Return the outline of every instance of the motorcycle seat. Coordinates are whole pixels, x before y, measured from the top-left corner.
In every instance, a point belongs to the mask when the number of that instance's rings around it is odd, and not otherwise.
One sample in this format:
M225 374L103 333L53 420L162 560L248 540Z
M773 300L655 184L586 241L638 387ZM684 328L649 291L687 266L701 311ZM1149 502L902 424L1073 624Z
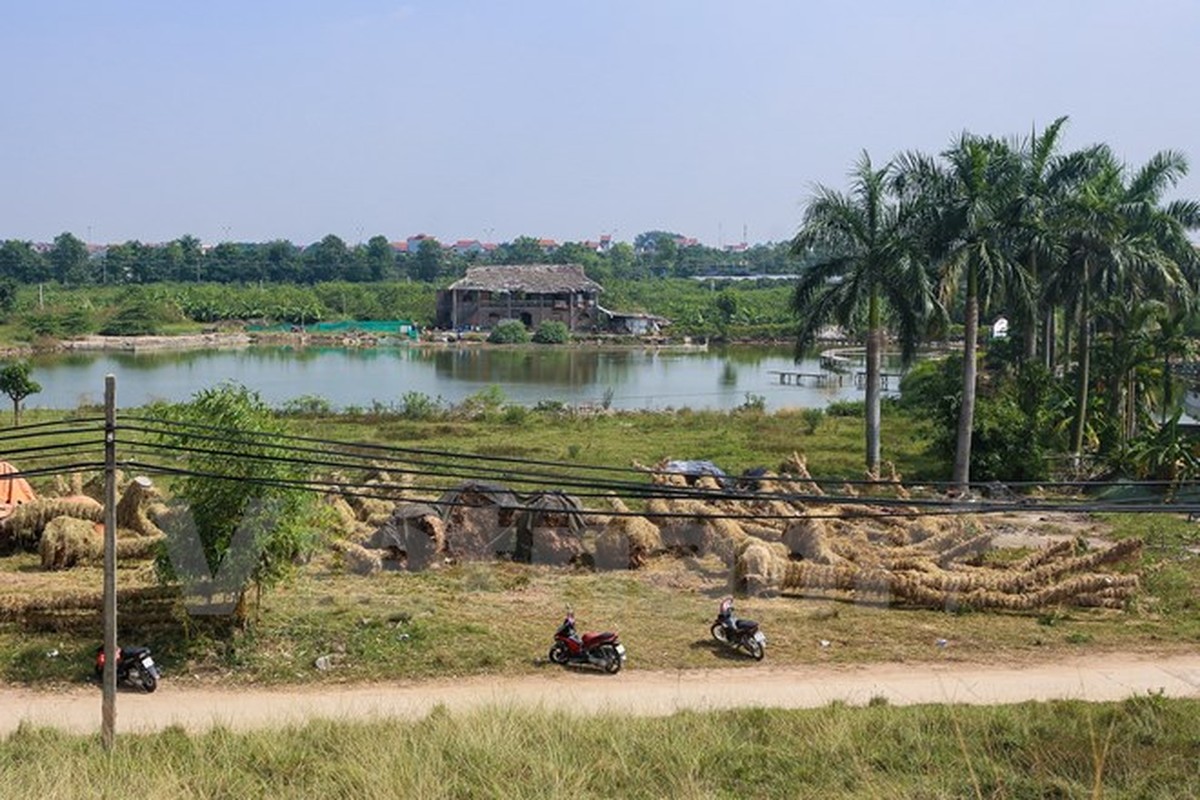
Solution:
M756 629L760 626L756 621L744 619L738 619L736 622L736 626L739 631L751 631Z
M585 633L583 636L583 644L585 648L589 648L598 644L604 643L606 641L610 641L616 638L616 634L611 632L601 632L599 633Z

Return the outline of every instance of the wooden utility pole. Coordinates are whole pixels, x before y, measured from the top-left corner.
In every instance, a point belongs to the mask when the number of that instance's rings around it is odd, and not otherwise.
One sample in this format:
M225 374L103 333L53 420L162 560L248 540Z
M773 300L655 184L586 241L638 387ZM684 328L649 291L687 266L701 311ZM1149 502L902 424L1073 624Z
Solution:
M115 743L117 655L116 552L116 482L115 377L111 373L105 377L105 484L104 523L104 589L103 606L104 628L104 654L102 716L102 741L105 749L111 750Z

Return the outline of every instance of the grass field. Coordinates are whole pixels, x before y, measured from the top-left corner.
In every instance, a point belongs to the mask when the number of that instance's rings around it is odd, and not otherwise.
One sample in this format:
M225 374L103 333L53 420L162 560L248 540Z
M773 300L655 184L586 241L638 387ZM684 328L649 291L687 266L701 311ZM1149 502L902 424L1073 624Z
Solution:
M1170 700L1149 694L1109 705L1063 702L997 707L849 707L837 704L810 711L757 710L682 713L662 718L608 716L577 718L566 714L498 709L456 715L437 710L419 722L340 723L319 721L283 730L239 733L221 729L194 736L175 728L156 735L121 735L111 755L100 749L98 739L24 727L0 743L0 798L64 798L137 795L188 798L333 797L507 798L548 797L714 798L722 797L803 798L1132 798L1172 800L1200 796L1200 700Z
M352 681L454 674L534 671L567 604L574 607L582 627L617 628L630 648L630 669L740 665L708 641L707 627L730 583L726 567L715 559L660 558L644 571L607 573L512 564L464 564L417 574L385 573L369 578L347 573L338 557L326 551L279 588L267 593L253 625L227 638L210 635L203 626L183 625L170 634L139 635L136 618L124 617L122 629L154 646L172 680L235 671L241 680L272 682ZM1067 532L1145 540L1142 593L1126 612L1056 608L1033 614L906 610L826 599L760 598L739 601L740 613L761 620L771 639L767 658L776 663L945 660L1042 659L1115 650L1155 651L1194 647L1200 642L1199 528L1175 513L1073 518L1069 531L1039 515L1018 516L1003 524L1027 533ZM735 472L758 464L774 465L794 449L807 453L814 475L857 476L861 419L825 416L809 435L797 414L628 414L579 418L529 411L505 426L486 419L415 421L393 416L296 420L299 430L341 440L616 465L671 456L711 459ZM38 632L0 624L0 680L24 683L82 680L87 674L100 631ZM60 573L43 573L34 554L0 558L0 600L100 590L100 569L89 565ZM929 469L917 424L899 416L886 419L885 453L895 456L902 472L920 474ZM153 583L153 569L148 564L120 570L120 586ZM312 664L321 655L334 655L335 669L317 673Z

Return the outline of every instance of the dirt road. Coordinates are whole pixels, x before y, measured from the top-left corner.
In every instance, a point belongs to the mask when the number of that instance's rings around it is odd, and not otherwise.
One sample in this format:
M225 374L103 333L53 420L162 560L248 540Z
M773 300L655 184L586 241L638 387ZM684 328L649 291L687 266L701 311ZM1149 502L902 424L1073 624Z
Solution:
M131 690L118 693L118 731L152 731L176 724L193 731L219 725L240 729L299 723L312 718L367 719L377 717L420 718L440 703L453 712L488 706L559 709L582 713L614 712L647 715L669 714L680 709L718 709L753 706L795 708L822 706L836 700L860 705L879 695L895 705L934 703L998 704L1051 699L1119 700L1133 695L1159 691L1170 697L1200 697L1200 655L1163 657L1112 653L1079 660L1011 667L956 663L771 668L768 664L746 668L664 672L630 669L613 676L548 667L535 676L481 677L429 682L340 686L261 688L232 684L219 688L172 682L168 674L152 696ZM0 736L12 732L22 720L78 732L98 731L101 713L101 694L95 686L49 692L0 687Z

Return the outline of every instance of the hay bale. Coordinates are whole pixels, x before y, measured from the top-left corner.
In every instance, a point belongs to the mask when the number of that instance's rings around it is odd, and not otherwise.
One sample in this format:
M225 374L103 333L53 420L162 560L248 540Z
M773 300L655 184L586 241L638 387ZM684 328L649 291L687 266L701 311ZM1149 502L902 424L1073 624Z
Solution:
M362 543L366 548L383 553L383 564L385 568L402 568L412 571L418 571L438 563L446 547L446 527L444 522L431 506L419 503L404 503L396 506L388 519Z
M986 532L977 535L961 543L942 552L936 559L937 564L942 567L947 567L954 561L976 559L989 549L990 549L994 535Z
M331 543L331 547L342 556L348 569L357 574L367 576L375 574L382 570L382 558L378 552L371 551L355 543L345 540L336 540Z
M393 501L375 497L351 496L348 501L354 510L356 519L371 526L376 526L382 524L390 516L395 505Z
M815 563L828 565L845 563L845 559L834 552L829 546L827 528L824 520L817 518L803 518L790 524L780 540L788 549L790 555Z
M61 516L51 520L46 524L39 541L39 552L42 568L46 570L56 570L67 569L79 563L91 561L103 557L103 536L95 530L94 522L71 517Z
M337 494L328 494L323 496L322 500L332 511L334 518L334 531L343 538L354 540L358 539L364 528L360 523L356 511L345 498Z
M132 537L122 538L119 534L116 544L116 554L118 561L137 560L143 560L153 558L157 556L163 543L166 538L164 533L157 536L136 535Z
M645 517L633 515L614 515L595 541L595 558L597 567L603 569L637 569L642 567L650 556L662 550L664 545L660 529ZM628 514L628 508L621 502L619 509Z
M584 516L582 504L577 498L559 491L537 493L526 499L516 518L516 539L514 549L514 560L526 563L556 563L568 550L577 555L583 551L578 542L571 544L566 539L577 539L584 528ZM552 561L538 560L539 556L543 559L548 558Z
M127 485L117 505L116 514L118 528L131 531L140 536L160 536L164 533L148 518L147 509L151 502L160 497L150 478L143 476L137 476Z
M556 566L563 566L575 562L585 551L581 538L567 529L547 528L540 528L532 530L530 543L529 563Z
M792 455L780 465L779 472L785 475L794 476L792 492L799 494L824 495L824 491L813 479L807 468L807 457L795 451Z
M95 522L102 522L104 515L103 507L89 498L37 498L29 502L15 507L10 515L0 521L0 555L21 549L31 552L37 552L39 541L47 524L55 518L65 516Z
M735 574L736 588L748 594L759 596L775 593L778 589L784 574L783 566L786 562L780 554L781 550L772 548L771 544L748 537L741 545L738 550L735 563Z

